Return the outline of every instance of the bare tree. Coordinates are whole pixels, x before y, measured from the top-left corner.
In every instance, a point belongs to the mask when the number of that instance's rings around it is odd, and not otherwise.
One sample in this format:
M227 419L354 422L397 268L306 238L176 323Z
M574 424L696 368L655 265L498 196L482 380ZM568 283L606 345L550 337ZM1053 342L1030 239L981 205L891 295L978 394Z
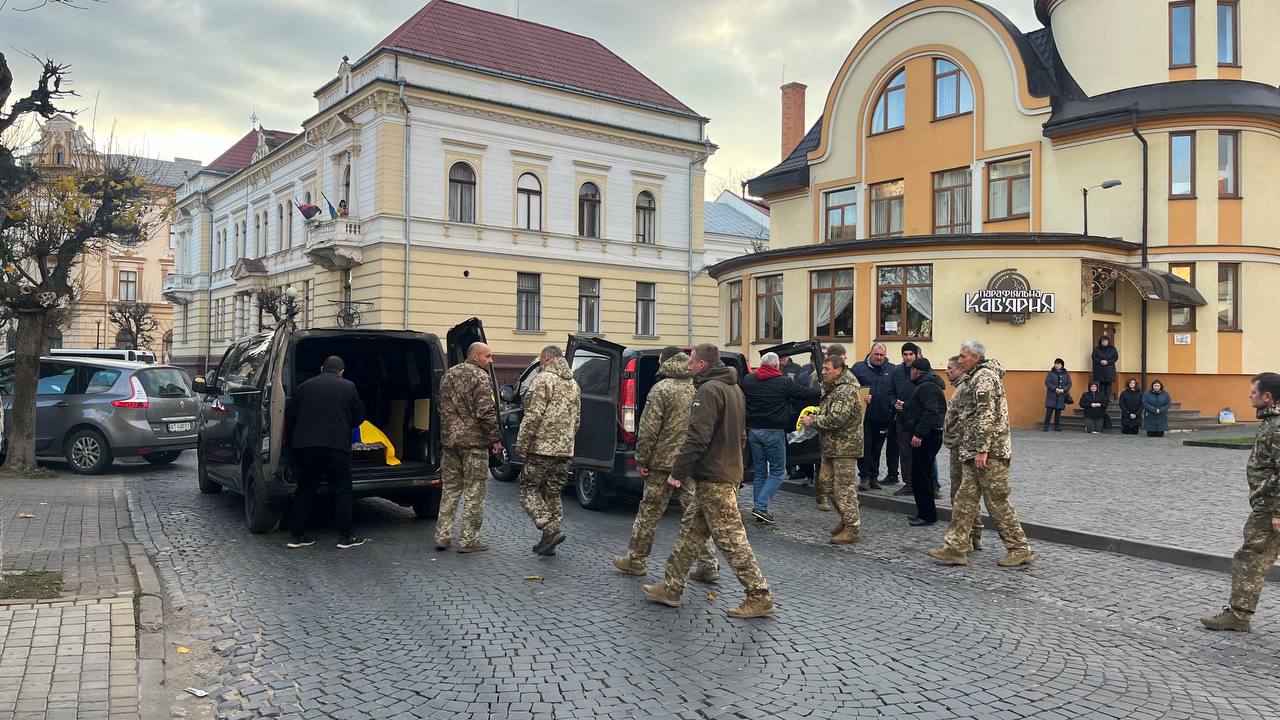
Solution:
M735 169L725 169L724 174L707 172L706 186L709 197L718 197L723 191L727 190L738 196L745 196L746 182L760 173L749 170Z
M273 326L277 324L285 314L287 299L282 289L278 288L265 288L254 291L253 296L262 313L269 315L273 322ZM260 316L259 321L259 330L263 329Z
M108 318L120 331L119 335L123 334L129 337L130 348L143 349L151 349L160 326L159 322L151 313L152 307L150 303L138 302L121 302L115 304L108 312Z

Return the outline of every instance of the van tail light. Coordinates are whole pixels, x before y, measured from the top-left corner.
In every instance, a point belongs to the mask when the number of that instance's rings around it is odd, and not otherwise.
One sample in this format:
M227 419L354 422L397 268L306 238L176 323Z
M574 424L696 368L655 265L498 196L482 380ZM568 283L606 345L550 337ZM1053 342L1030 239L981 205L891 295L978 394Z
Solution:
M112 401L112 407L125 408L146 409L149 405L149 399L138 377L134 375L130 377L131 396L126 399Z
M637 410L636 401L636 359L632 358L627 364L623 376L620 392L619 421L621 439L627 443L636 443L637 421L636 414Z

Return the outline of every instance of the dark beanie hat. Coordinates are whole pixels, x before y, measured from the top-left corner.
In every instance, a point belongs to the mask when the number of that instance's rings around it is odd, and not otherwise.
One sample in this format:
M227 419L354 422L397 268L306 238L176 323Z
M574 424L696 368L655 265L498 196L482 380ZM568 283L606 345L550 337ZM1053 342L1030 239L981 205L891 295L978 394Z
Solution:
M1060 364L1064 366L1065 368L1065 361L1061 358L1055 358L1054 363L1055 364Z
M927 373L933 371L930 361L922 356L916 358L913 362L911 366L912 369Z
M905 352L909 351L913 352L918 355L921 355L919 346L912 342L905 342L901 348L901 352Z

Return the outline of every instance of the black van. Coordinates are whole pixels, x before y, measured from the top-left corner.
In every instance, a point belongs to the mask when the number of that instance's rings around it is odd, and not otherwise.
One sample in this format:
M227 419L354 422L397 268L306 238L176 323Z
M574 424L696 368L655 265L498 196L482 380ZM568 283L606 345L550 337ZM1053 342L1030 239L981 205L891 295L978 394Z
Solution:
M203 493L218 493L225 487L243 495L248 529L254 533L273 532L280 524L286 503L297 485L287 448L283 448L285 406L295 386L319 373L323 359L332 354L342 357L347 365L344 376L355 384L366 407L367 419L389 437L400 464L392 467L379 460L353 463L352 476L354 497L382 497L412 508L419 517L435 518L439 512L441 439L436 396L445 369L464 360L468 345L485 339L481 321L475 317L449 330L444 353L437 335L413 331L324 329L296 330L285 320L273 331L256 334L229 347L210 378L196 378L195 390L203 396L198 423L198 486Z
M581 418L572 465L575 492L581 505L590 509L602 509L614 496L642 494L644 479L636 470L634 454L638 424L649 391L657 382L660 348L642 349L624 347L596 337L571 335L566 346L566 357L581 391ZM504 385L500 392L500 425L504 456L491 462L493 478L510 482L517 478L523 463L514 450L522 415L521 395L537 370L536 361L524 371L517 386ZM725 363L736 368L740 377L749 370L747 360L741 353L722 351L721 356Z

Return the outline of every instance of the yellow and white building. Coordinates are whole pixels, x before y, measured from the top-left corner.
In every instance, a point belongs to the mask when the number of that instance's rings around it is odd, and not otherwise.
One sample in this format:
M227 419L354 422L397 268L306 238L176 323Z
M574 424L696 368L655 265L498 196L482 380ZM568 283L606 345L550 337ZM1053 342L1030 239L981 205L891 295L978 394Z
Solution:
M749 353L781 340L815 337L846 342L859 359L879 339L896 355L899 344L912 339L938 367L968 338L980 338L1005 367L1015 421L1025 426L1043 417L1043 374L1060 355L1081 385L1088 381L1090 352L1102 334L1114 335L1121 378L1161 379L1176 401L1210 415L1228 405L1245 418L1250 375L1280 368L1280 347L1266 299L1280 283L1280 191L1269 175L1280 163L1280 45L1266 35L1280 24L1280 3L1251 0L1034 0L1043 27L1025 34L999 12L972 0L915 0L882 17L853 47L830 85L822 115L801 138L804 86L783 87L783 161L749 183L752 194L768 200L771 213L771 250L724 261L710 270L720 286L722 341Z

